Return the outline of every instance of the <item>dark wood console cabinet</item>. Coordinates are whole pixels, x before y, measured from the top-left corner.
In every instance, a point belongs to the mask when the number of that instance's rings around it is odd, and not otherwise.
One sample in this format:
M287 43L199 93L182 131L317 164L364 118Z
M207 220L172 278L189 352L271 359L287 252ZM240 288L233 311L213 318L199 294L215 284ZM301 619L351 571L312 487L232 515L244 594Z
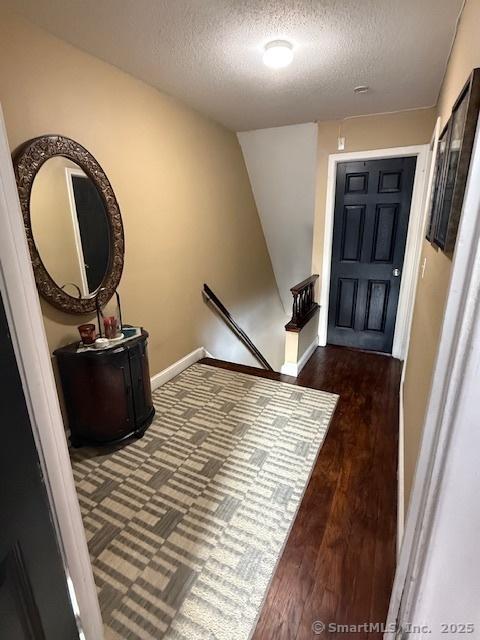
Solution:
M71 435L71 444L76 447L85 444L111 444L128 438L132 436L141 437L152 421L155 413L152 401L147 349L147 332L143 330L141 335L117 346L102 350L90 350L77 353L78 342L58 349L54 353L57 359Z

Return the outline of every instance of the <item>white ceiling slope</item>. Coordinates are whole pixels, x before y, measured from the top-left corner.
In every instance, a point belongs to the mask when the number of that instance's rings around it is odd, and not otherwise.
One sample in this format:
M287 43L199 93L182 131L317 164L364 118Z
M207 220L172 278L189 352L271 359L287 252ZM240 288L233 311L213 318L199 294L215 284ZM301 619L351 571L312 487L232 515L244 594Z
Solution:
M311 264L315 200L317 137L317 126L312 123L294 125L238 133L238 137L244 157L282 303L286 314L291 314L293 300L290 288L311 275Z
M435 105L454 33L455 23L463 0L0 0L6 5L58 36L174 96L234 130L239 131ZM295 47L295 59L289 68L272 71L262 64L262 50L266 42L279 38L289 39ZM353 88L361 84L369 85L372 91L365 95L353 95Z

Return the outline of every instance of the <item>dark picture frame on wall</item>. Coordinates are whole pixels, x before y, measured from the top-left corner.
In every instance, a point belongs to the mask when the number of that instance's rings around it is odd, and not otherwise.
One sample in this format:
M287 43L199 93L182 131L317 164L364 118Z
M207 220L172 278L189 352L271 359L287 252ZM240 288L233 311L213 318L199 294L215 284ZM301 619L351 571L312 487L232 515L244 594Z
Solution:
M453 107L451 116L439 139L434 175L433 192L430 217L427 229L427 239L435 246L439 248L449 257L453 256L469 169L480 106L480 68L474 69L456 101Z
M445 164L445 158L447 149L448 135L448 122L438 138L438 144L436 153L435 164L433 179L432 194L430 204L430 214L427 227L426 238L434 245L435 225L437 218L437 212L442 200L441 196L443 172Z

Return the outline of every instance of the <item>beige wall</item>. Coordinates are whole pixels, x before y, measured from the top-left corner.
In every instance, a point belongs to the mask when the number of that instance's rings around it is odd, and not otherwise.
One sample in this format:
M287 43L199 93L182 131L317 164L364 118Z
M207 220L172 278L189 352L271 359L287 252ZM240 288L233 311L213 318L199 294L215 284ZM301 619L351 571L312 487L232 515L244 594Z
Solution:
M28 139L47 133L59 133L75 139L89 149L103 167L112 184L122 212L126 239L125 269L120 286L124 321L145 326L150 331L150 355L152 374L160 370L200 345L206 346L215 355L247 362L252 361L233 335L204 303L201 294L203 281L210 284L276 368L283 362L283 325L285 321L243 159L236 135L134 78L7 13L0 14L0 93L11 150ZM76 326L87 318L63 314L42 302L48 340L51 349L77 338Z
M30 201L30 208L32 232L42 261L53 280L60 286L66 285L65 290L72 295L77 295L76 289L69 287L67 283L73 283L82 291L81 268L75 240L75 236L72 213L70 205L67 184L66 168L78 169L77 165L63 157L58 156L48 160L41 168L34 181Z
M344 121L331 121L318 123L318 141L316 207L315 215L312 272L321 275L323 254L325 212L327 185L328 155L337 153L337 139L339 135L345 137L345 152L361 151L424 144L429 142L434 128L435 120L435 108L379 115L352 118Z
M404 393L405 436L405 507L408 503L421 439L423 423L441 328L451 269L451 262L442 252L434 250L429 243L424 242L422 261L426 259L425 277L419 280L414 312L411 339L407 363ZM438 114L441 118L443 126L448 120L453 104L473 68L480 66L480 0L467 0L460 22L459 27L438 102Z

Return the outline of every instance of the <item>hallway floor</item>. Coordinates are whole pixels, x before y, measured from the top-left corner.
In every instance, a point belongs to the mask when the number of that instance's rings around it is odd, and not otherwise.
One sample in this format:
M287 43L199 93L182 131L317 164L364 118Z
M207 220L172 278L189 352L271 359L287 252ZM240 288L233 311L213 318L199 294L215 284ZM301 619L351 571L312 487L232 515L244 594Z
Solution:
M382 633L373 631L343 632L328 625L349 625L382 624L386 618L395 565L397 490L398 402L401 371L400 361L381 355L333 347L318 348L297 379L296 384L339 394L340 398L330 428L266 599L253 640L305 640L315 638L353 638L360 640L383 637ZM236 369L265 377L292 382L292 378L245 367L239 367L206 359L202 362Z
M155 419L143 437L115 447L83 447L72 452L72 463L107 640L248 640L253 632L267 592L338 401L338 395L197 363L154 391Z

